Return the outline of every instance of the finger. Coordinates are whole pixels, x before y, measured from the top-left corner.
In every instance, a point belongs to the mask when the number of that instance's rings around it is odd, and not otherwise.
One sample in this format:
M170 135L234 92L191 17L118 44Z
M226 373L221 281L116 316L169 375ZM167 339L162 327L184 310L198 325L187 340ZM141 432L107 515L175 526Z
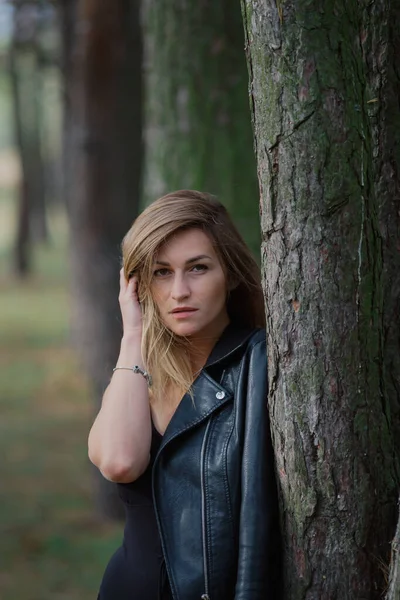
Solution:
M123 267L120 271L120 290L122 291L126 291L126 290L128 283L125 277L124 271Z
M137 296L138 292L138 281L137 277L133 276L129 281L127 289L130 294Z

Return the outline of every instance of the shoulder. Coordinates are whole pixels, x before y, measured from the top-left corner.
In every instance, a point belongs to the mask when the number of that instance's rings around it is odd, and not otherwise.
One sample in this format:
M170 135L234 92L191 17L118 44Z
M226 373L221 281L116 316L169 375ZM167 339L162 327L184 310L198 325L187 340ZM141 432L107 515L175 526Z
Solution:
M257 345L263 344L265 347L266 343L266 333L265 329L261 328L256 328L258 329L253 330L249 338L248 345L248 347L252 348Z
M239 408L243 401L248 407L265 406L267 396L268 380L268 366L266 344L266 333L264 329L258 329L252 331L242 349L242 353L237 357L237 361L231 364L231 372L234 380L236 403Z
M266 333L264 329L258 329L254 331L249 339L244 356L244 361L248 363L253 375L262 374L264 375L267 363Z
M264 362L265 362L266 358L266 333L264 329L260 329L253 330L247 341L243 357L249 360L258 358Z
M254 374L259 370L260 374L266 371L265 369L267 361L266 338L266 334L265 329L258 328L248 332L239 349L229 357L228 366L229 364L236 368L240 366L246 370L247 372L249 367Z
M253 329L236 326L231 323L226 329L218 342L214 348L207 362L206 367L213 367L217 365L228 366L233 365L237 365L244 357L257 351L266 353L265 348L265 330L260 328Z

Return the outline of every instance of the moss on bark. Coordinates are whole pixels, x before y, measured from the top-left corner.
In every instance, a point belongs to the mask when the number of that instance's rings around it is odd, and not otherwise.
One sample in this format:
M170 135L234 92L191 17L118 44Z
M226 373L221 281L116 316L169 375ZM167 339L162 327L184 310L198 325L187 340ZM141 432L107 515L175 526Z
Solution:
M246 32L252 111L262 203L262 250L268 330L270 377L270 408L282 502L286 548L287 597L293 600L314 598L379 599L386 587L381 565L389 563L389 543L393 535L397 515L399 395L399 340L395 338L391 319L399 317L399 253L395 253L390 233L399 239L399 215L394 202L399 190L399 152L388 129L386 109L400 86L394 72L394 53L390 54L390 20L398 9L382 1L364 5L352 0L322 5L315 1L241 1ZM376 121L371 121L371 99L379 96L383 110ZM399 49L398 34L392 31L393 46ZM374 76L373 61L381 62ZM382 148L382 139L387 140L390 148ZM391 187L391 194L384 189L384 182Z

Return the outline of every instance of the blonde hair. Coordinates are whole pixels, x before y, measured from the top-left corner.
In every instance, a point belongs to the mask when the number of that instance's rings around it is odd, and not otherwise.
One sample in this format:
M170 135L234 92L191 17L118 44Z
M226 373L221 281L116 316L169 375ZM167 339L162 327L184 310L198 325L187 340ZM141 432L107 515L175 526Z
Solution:
M160 247L176 232L194 228L200 229L208 235L224 270L228 286L227 310L231 323L254 327L265 327L265 317L259 267L232 221L225 207L211 195L191 190L180 190L166 195L152 203L139 215L126 235L122 244L123 266L127 279L135 272L139 280L139 298L143 313L142 355L146 367L153 377L153 396L160 399L170 383L177 386L182 394L188 391L193 381L193 377L188 350L190 340L176 335L167 328L162 321L150 291L150 286L153 274L153 261Z

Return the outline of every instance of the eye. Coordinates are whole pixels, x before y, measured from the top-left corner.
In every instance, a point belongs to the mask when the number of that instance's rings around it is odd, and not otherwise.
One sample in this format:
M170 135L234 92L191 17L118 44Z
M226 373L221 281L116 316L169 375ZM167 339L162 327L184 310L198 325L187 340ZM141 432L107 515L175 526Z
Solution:
M191 271L195 272L195 273L207 271L208 270L208 266L204 264L195 264L191 269Z
M154 271L153 276L156 277L164 277L168 275L170 271L166 268L162 268Z

